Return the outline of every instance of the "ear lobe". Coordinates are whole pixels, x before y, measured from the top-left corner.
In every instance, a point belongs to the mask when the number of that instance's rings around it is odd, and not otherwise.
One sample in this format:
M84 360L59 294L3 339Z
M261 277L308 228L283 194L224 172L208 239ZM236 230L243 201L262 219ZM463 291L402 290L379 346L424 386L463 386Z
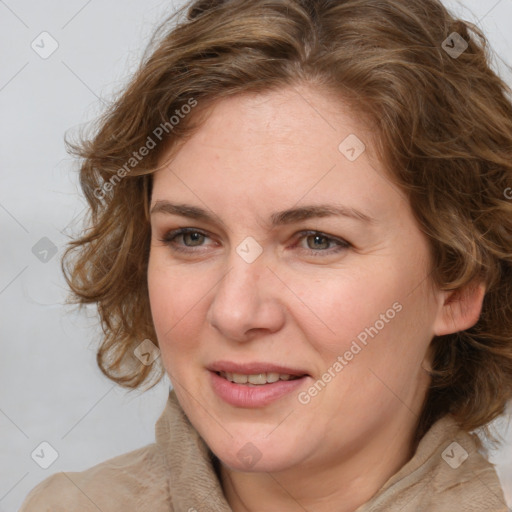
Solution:
M438 313L434 326L434 335L439 336L450 334L468 329L477 323L481 313L483 301L485 294L485 283L471 283L460 289L449 292L443 292L444 301Z

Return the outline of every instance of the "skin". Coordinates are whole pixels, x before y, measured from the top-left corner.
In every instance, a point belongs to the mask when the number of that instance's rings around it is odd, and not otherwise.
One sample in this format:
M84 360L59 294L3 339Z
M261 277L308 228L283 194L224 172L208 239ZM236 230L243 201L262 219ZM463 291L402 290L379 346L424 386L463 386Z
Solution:
M221 218L225 225L159 212L151 216L152 237L148 273L150 303L162 359L179 401L194 427L221 461L221 482L228 502L235 512L250 511L290 512L308 510L350 512L366 502L414 454L413 436L429 383L429 342L436 336L470 328L479 319L484 291L482 285L465 294L437 290L429 281L430 264L427 239L415 221L406 198L388 179L384 167L373 155L368 129L339 100L312 86L302 85L258 95L239 95L216 102L206 122L176 151L166 150L154 175L151 206L162 200L195 205ZM298 391L307 391L367 327L371 326L397 302L403 307L308 404L299 403L296 391L260 409L237 408L222 401L212 390L207 365L219 359L239 362L266 361L306 370L311 376ZM361 210L377 220L370 225L345 217L314 218L270 229L266 223L273 212L297 206L334 202ZM350 133L366 143L366 151L351 162L337 148ZM248 235L254 238L264 251L253 263L247 263L235 250ZM250 468L236 454L249 441L262 457ZM178 236L173 244L161 241L169 231L182 227L196 228L206 236ZM302 234L307 229L351 243L336 253L337 242ZM180 247L191 252L181 253L172 247Z

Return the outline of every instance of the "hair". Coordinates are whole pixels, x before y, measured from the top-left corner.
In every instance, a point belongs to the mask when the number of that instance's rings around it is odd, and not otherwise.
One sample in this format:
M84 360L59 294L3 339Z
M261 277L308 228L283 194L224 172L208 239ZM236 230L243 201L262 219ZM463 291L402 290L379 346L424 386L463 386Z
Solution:
M443 290L459 290L480 281L487 287L478 323L467 330L433 338L431 381L417 425L416 439L420 439L437 419L451 413L464 431L481 428L492 438L486 424L501 414L512 395L512 207L512 182L512 111L510 89L491 67L492 55L485 35L473 24L456 18L437 0L213 0L188 3L164 21L153 35L136 73L96 123L94 133L75 144L66 140L69 152L80 157L80 185L88 203L87 230L69 243L62 259L62 268L71 292L68 302L79 304L97 303L103 333L96 360L106 377L131 390L147 382L152 388L165 373L159 360L147 367L134 356L134 349L146 338L158 343L151 316L147 280L150 239L149 207L153 173L165 148L177 147L199 127L210 104L234 94L263 93L305 83L342 98L372 126L375 134L375 148L393 181L406 193L418 224L428 239L432 259L431 282ZM453 33L468 46L458 57L446 50L454 44Z

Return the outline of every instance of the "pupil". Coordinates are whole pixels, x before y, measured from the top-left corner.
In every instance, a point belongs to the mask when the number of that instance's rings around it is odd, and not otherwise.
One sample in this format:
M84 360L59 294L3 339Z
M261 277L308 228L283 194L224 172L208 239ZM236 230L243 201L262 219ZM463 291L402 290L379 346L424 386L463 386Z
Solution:
M313 238L316 243L319 240L325 239L326 238L320 235L312 235ZM323 244L320 245L326 245L324 244L328 242L326 242ZM318 246L315 247L318 248Z
M202 235L199 233L197 232L193 232L191 233L187 233L187 234L192 240L197 242L199 236L199 240Z

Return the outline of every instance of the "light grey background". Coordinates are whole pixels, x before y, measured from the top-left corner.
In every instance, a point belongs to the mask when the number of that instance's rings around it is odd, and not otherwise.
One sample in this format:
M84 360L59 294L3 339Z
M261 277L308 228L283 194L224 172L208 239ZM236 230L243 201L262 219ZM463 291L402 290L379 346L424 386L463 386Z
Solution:
M76 166L65 153L62 135L97 116L113 91L118 90L134 70L155 24L181 4L154 0L79 0L38 2L34 0L0 0L0 109L1 115L0 152L0 224L2 233L0 278L1 346L0 399L0 511L16 511L28 492L39 482L57 471L80 471L116 455L138 448L154 441L154 424L162 411L167 397L169 382L167 378L151 391L127 393L106 379L97 368L95 360L96 336L101 332L90 309L89 314L78 314L69 307L63 307L67 287L60 270L59 260L68 237L78 229L85 204L78 191ZM497 53L496 66L511 84L512 74L501 65L502 60L512 65L512 0L490 1L445 2L465 18L476 22L484 29ZM496 421L498 430L508 438L506 444L490 456L496 464L510 504L512 500L512 429L509 425L510 415ZM48 31L60 46L49 58L43 60L30 45L44 31ZM30 455L44 440L58 452L58 457L48 469L41 469ZM32 247L45 236L56 246L57 252L46 264L33 255Z

